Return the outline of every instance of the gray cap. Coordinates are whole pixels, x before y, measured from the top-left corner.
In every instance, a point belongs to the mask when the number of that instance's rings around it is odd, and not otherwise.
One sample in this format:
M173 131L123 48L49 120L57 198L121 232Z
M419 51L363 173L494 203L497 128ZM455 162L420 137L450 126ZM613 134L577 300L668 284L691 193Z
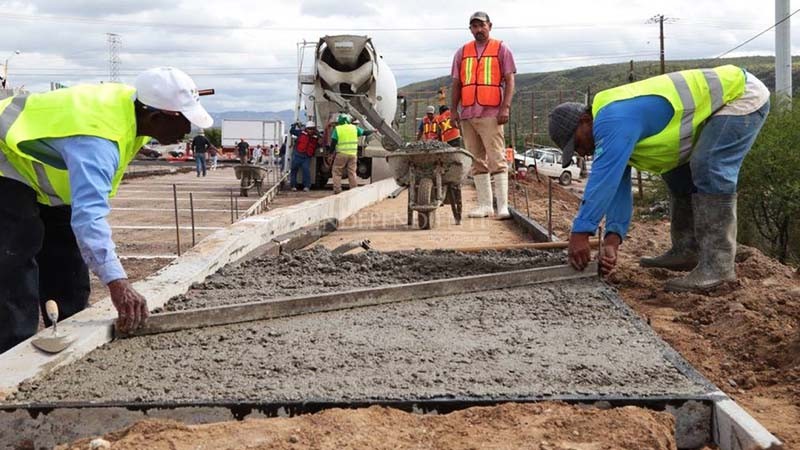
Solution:
M434 106L432 105L430 105L426 107L426 114L435 114L436 111Z
M469 21L470 25L473 20L479 20L483 22L490 22L490 19L487 13L482 11L477 11L470 16L470 17Z
M581 115L589 111L587 107L584 103L571 102L567 102L559 105L550 112L549 119L549 133L550 137L563 152L562 157L562 167L567 168L571 163L575 148L575 133L577 129Z

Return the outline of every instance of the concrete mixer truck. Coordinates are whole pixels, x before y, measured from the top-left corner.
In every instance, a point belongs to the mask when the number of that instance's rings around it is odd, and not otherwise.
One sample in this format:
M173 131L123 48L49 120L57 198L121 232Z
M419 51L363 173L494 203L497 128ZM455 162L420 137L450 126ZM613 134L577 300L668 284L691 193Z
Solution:
M315 43L305 41L298 44L298 90L294 121L301 123L301 110L305 112L305 120L314 121L319 129L324 132L324 144L312 160L311 170L312 184L319 188L326 186L331 174L331 149L327 148L339 113L349 114L361 128L376 131L372 136L361 139L357 169L358 177L365 180L377 180L393 176L385 159L387 151L402 147L402 138L392 126L397 115L399 121L405 120L405 100L398 97L397 86L393 73L375 48L371 39L367 36L338 35L322 37ZM307 53L313 46L313 60ZM402 111L398 116L398 102L401 106Z

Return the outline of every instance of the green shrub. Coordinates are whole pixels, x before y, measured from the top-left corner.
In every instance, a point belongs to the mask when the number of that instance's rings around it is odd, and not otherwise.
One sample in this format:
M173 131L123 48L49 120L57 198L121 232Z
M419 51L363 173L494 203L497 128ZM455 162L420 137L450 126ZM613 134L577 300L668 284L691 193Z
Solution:
M739 199L738 208L739 238L740 242L758 247L764 252L784 263L797 260L800 250L798 235L800 228L800 146L800 99L795 99L795 107L780 111L776 110L770 113L751 151L745 159L739 177Z

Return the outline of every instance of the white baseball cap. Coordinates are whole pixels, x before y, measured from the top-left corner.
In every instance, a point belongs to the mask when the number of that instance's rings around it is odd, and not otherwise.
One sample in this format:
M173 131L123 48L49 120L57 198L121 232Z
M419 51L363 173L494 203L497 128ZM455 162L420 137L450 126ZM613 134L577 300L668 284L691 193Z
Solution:
M314 121L308 121L305 125L306 128L312 128L316 127L316 125Z
M213 119L199 102L199 95L197 87L193 80L184 72L174 67L159 67L146 70L137 77L135 82L136 98L146 106L167 111L179 112L192 123L200 128L207 128L213 126Z
M435 110L434 106L430 105L426 107L426 114L435 114Z

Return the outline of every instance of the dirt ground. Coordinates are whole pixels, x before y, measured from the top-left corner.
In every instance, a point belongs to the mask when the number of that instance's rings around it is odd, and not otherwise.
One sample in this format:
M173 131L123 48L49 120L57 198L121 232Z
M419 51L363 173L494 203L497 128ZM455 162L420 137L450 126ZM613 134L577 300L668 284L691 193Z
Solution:
M478 449L593 450L607 449L654 450L671 450L676 448L672 435L674 425L672 415L631 407L606 410L580 408L557 403L506 404L495 407L477 407L442 415L419 415L376 406L348 411L334 409L315 414L288 418L260 419L189 426L172 421L143 421L123 430L104 436L114 450L152 449L186 450L201 448L228 449L410 449ZM62 450L81 450L89 448L89 439L56 448Z
M634 218L628 239L622 245L618 267L608 281L620 290L621 297L635 310L649 321L657 333L704 375L735 400L782 441L788 449L800 448L800 278L793 268L785 266L753 249L749 258L737 264L738 282L709 295L675 294L663 292L665 280L675 275L667 270L639 268L638 260L641 256L660 254L669 248L669 219L658 220ZM579 200L554 185L554 227L563 239L568 238L569 224L577 211ZM537 202L531 202L531 212L537 221L546 216L547 200L547 183L527 182L530 198L537 198Z
M472 187L464 186L462 190L463 204L463 215L461 224L456 225L449 205L441 206L436 212L436 225L432 230L419 231L415 216L413 226L407 225L407 189L394 199L388 199L364 209L342 223L335 233L320 239L319 244L332 249L354 240L370 239L373 249L381 251L407 250L417 248L424 249L474 247L491 247L496 245L532 241L512 220L501 221L489 218L473 219L467 217L467 212L475 207L476 193Z
M126 258L121 261L129 280L133 282L140 280L154 273L171 262L171 259L158 258L148 259L142 259ZM89 300L90 304L93 304L105 297L109 295L108 290L94 274L90 274L91 288L91 292Z

